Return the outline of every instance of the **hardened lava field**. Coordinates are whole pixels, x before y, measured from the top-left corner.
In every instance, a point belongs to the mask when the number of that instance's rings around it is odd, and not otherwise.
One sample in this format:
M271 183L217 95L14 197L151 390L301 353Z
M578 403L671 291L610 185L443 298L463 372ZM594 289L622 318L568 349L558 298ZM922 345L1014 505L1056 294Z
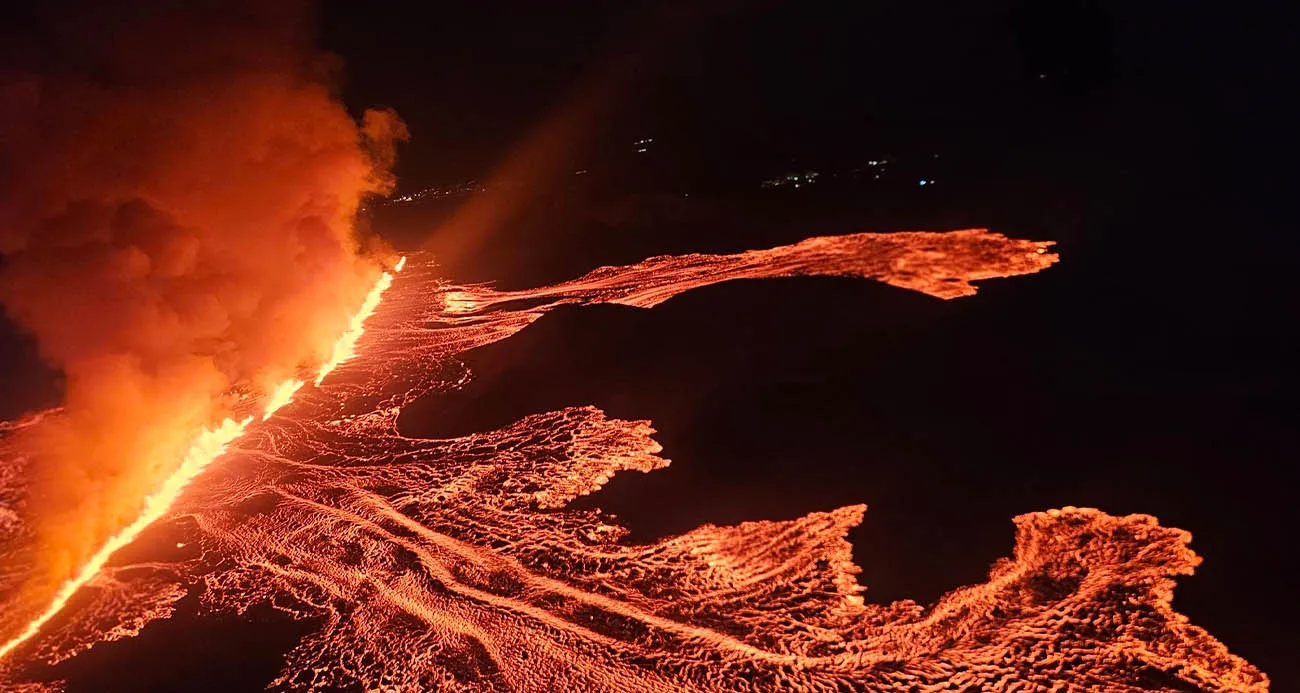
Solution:
M865 603L845 533L862 520L865 506L842 507L792 520L708 526L646 546L624 542L625 530L597 512L567 509L573 498L594 492L621 470L651 471L667 466L650 421L616 420L580 402L560 411L536 413L502 429L442 440L406 438L395 427L402 408L427 393L454 390L470 377L456 355L510 337L558 305L612 303L648 309L687 290L723 281L811 275L869 278L947 300L975 293L971 281L1039 272L1057 261L1047 243L1015 240L983 230L815 237L789 246L732 255L664 256L625 267L605 267L559 285L511 292L445 283L431 257L414 255L388 288L356 346L356 355L316 388L304 387L275 416L256 422L187 491L162 521L202 548L185 561L110 562L47 627L0 664L6 690L46 690L59 685L19 683L99 642L132 636L154 619L167 618L179 598L197 589L207 610L234 613L265 603L321 625L289 652L271 689L407 691L1264 691L1268 678L1170 607L1175 576L1190 574L1200 560L1188 547L1189 535L1141 514L1115 518L1096 510L1069 508L1017 516L1015 554L994 563L987 582L954 590L932 605ZM8 434L0 444L0 593L22 578L24 528L21 509L26 461ZM38 416L6 429L41 424Z

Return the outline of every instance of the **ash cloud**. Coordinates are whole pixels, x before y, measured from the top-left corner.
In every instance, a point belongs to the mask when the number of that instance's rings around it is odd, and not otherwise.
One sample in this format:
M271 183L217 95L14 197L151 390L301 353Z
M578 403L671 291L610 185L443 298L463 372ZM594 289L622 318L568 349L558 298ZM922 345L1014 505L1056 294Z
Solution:
M0 73L0 297L7 314L36 338L41 354L66 376L64 411L25 433L34 476L27 510L33 531L34 576L0 610L0 636L6 636L98 547L138 513L145 495L178 466L196 432L230 413L236 389L260 395L281 380L324 359L389 256L382 246L355 233L354 216L364 197L390 191L394 143L407 137L403 123L391 111L369 111L357 122L330 87L338 62L312 48L310 7L305 3L133 3L105 7L86 5L35 10L25 30L5 37Z

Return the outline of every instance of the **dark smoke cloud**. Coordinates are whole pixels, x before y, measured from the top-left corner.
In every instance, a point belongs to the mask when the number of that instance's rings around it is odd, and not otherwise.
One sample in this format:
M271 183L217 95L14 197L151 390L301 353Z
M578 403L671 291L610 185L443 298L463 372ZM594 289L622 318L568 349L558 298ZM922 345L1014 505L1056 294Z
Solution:
M0 611L0 640L103 542L138 513L144 496L177 467L195 433L230 413L235 390L264 394L274 384L324 359L375 278L386 251L355 234L353 219L363 197L390 190L394 143L407 133L393 112L369 111L359 124L336 98L330 83L338 62L311 48L310 8L302 3L135 3L32 10L25 28L6 38L0 79L0 300L9 316L36 337L42 355L66 375L65 410L29 433L35 478L30 494L37 576Z

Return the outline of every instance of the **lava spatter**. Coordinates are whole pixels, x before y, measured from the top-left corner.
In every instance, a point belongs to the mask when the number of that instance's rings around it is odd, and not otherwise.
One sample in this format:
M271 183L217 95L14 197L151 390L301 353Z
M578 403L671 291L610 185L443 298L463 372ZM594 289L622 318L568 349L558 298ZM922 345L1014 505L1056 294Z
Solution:
M1095 510L1069 508L1017 517L1015 554L994 564L988 582L955 590L929 607L906 601L883 605L865 602L845 535L866 509L855 505L790 520L707 526L649 545L628 544L625 530L597 512L566 508L575 497L595 492L619 471L649 472L667 465L650 422L614 419L584 404L530 416L499 430L442 440L406 438L395 427L401 408L426 393L453 390L469 377L454 359L464 351L510 337L559 304L615 303L648 308L693 288L727 280L807 275L862 276L947 299L974 293L970 281L1041 271L1057 260L1046 243L1012 240L980 229L946 233L857 234L732 255L659 256L634 265L602 268L571 281L523 292L447 284L429 257L413 255L353 345L355 353L318 389L300 389L280 415L252 424L233 449L190 487L169 515L192 527L207 559L106 567L87 588L84 603L44 630L22 651L29 664L56 661L103 640L131 635L151 618L165 618L185 588L200 589L207 608L239 612L265 602L321 625L288 654L274 688L287 690L482 691L937 691L941 690L1112 691L1266 691L1268 678L1170 608L1174 576L1189 574L1199 560L1187 547L1188 535L1145 516L1113 517ZM22 474L0 474L0 498L15 497ZM162 597L134 602L123 596L144 593ZM19 463L6 447L5 465Z

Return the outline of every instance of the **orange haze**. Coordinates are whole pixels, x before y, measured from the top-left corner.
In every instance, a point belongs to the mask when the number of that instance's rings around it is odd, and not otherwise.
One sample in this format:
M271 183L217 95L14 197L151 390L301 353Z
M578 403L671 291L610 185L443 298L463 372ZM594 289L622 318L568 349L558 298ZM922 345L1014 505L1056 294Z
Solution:
M353 219L364 196L389 191L394 142L406 137L405 127L391 111L367 111L359 125L335 96L327 80L333 62L310 48L306 7L289 3L197 3L161 10L137 3L84 11L71 23L61 20L38 39L14 49L0 72L0 296L7 314L36 337L43 355L66 375L65 409L29 432L35 478L28 505L35 570L18 591L0 595L0 640L6 640L103 542L139 515L145 497L177 469L196 434L231 413L239 392L266 398L285 379L321 364L378 277L382 248L357 238Z

